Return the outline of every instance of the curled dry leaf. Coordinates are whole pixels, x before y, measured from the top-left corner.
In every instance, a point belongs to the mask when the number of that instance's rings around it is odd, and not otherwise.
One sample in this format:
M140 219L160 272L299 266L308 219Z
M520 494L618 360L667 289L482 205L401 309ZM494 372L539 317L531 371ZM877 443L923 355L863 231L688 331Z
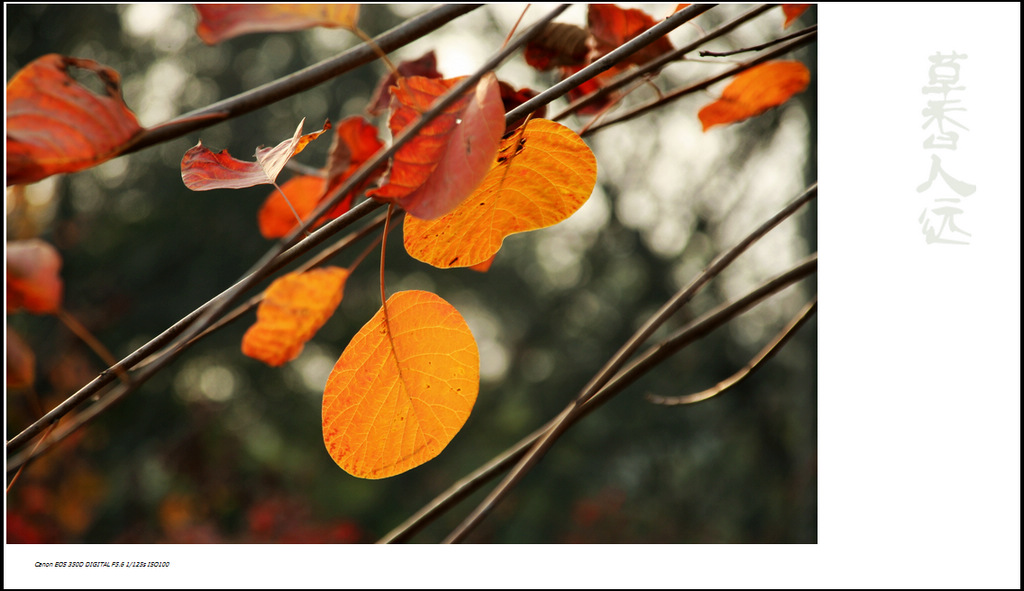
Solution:
M481 79L474 90L468 92L427 125L416 137L402 146L395 155L385 185L367 192L368 196L398 205L413 215L426 219L434 219L450 211L465 199L478 185L489 169L505 128L504 113L497 78L491 72ZM460 82L462 78L440 80L421 77L402 78L395 89L389 126L394 137L416 120L439 98Z
M320 202L346 181L384 145L377 137L377 129L360 116L352 116L338 123L324 172L325 176L304 175L292 178L281 186L281 192L274 190L268 196L259 212L259 225L262 236L269 239L280 238L292 232L298 225L295 214L304 220L309 216ZM376 181L383 171L379 170L365 181L353 189L334 207L325 214L318 223L337 217L350 209L355 196L363 192L368 185ZM287 203L281 193L288 197Z
M304 346L327 321L341 302L348 271L337 267L325 267L301 273L290 273L275 280L267 290L257 310L257 321L245 334L242 341L242 353L272 366L278 366L294 359L300 354Z
M475 266L488 260L498 252L505 237L512 234L551 226L569 217L588 199L596 182L596 160L591 150L575 132L553 121L539 119L529 121L521 132L512 132L504 139L493 166L477 190L456 209L436 220L423 220L411 215L406 216L403 229L405 249L414 258L440 268Z
M296 31L318 26L352 29L357 25L359 14L359 4L195 4L199 17L196 32L205 43L212 45L231 38L250 33Z
M292 138L284 141L272 148L259 148L256 152L256 162L248 162L237 160L225 150L215 153L199 143L184 154L181 164L182 179L186 187L194 191L201 191L226 188L237 189L263 184L274 184L277 177L291 158L303 150L306 145L332 127L329 120L325 122L323 130L301 136L304 119L299 124Z
M479 390L479 355L475 340L465 321L455 308L435 294L423 291L403 291L392 295L378 313L358 331L340 357L328 378L324 393L322 415L324 443L331 457L345 471L360 478L379 479L405 472L436 457L456 435L470 415Z
M756 66L737 75L724 90L720 99L702 108L698 114L705 132L714 125L735 123L760 114L769 109L781 105L794 95L806 89L810 79L810 73L802 63L794 61L773 61Z
M7 87L6 146L7 186L34 182L55 174L76 172L102 163L123 152L143 129L123 101L119 73L92 60L49 54L34 60L13 77ZM103 94L98 96L72 76L72 67L97 77L102 84Z
M55 312L62 306L63 284L59 272L62 262L60 255L54 247L38 238L21 241L9 242L6 246L6 308L8 313L23 309L29 312L39 314L47 314Z

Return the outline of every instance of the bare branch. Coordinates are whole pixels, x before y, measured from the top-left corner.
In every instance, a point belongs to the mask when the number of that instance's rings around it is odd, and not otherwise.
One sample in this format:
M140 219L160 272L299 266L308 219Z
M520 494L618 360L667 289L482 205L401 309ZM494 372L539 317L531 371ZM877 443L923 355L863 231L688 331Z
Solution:
M787 343L799 327L803 325L816 310L816 297L805 305L783 330L740 370L725 380L721 381L713 387L697 393L671 397L652 395L647 395L647 399L652 403L667 406L691 404L709 399L740 383L761 367Z
M724 304L700 317L642 353L627 367L621 371L581 407L579 413L570 420L577 422L612 398L667 358L703 337L770 296L816 272L817 259L816 255L786 272L768 281L735 302ZM378 543L405 542L432 521L520 460L556 423L556 418L552 420L454 484L381 539Z
M561 414L554 425L516 466L513 470L497 487L452 533L445 541L450 542L460 541L475 527L539 460L546 451L571 423L571 419L579 407L603 387L648 338L660 326L694 296L703 286L732 262L751 245L813 198L817 192L816 183L785 208L755 230L736 246L722 254L689 285L674 296L639 329L590 381L576 398Z

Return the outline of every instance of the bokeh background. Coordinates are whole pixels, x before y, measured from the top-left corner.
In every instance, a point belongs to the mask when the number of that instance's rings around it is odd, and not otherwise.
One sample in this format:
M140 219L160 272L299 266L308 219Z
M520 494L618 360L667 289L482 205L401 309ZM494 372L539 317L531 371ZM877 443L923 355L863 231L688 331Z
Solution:
M406 256L399 240L390 241L387 256L387 290L430 289L454 304L466 318L480 346L482 382L476 407L466 426L438 458L405 474L378 481L357 480L338 468L324 450L320 429L321 396L326 376L350 338L379 308L375 253L348 280L343 304L296 361L273 369L242 355L238 346L253 314L209 337L82 431L25 469L6 497L8 543L322 543L375 541L454 482L554 416L649 315L713 259L816 181L816 56L814 44L792 55L811 69L810 88L785 105L744 123L702 132L696 114L725 84L586 137L598 161L598 185L585 207L559 226L509 238L489 273L435 270ZM780 294L675 356L572 429L468 540L485 543L813 543L817 541L816 323L813 318L775 359L735 390L693 406L662 407L646 402L644 394L682 395L708 388L743 366L816 291L813 278ZM314 122L362 113L385 67L376 62L272 106L79 173L50 179L6 195L6 240L40 237L56 246L63 258L64 304L120 359L236 281L271 245L258 232L256 215L268 188L193 193L181 185L179 161L197 141L243 158L290 135L301 118ZM327 29L242 36L209 48L195 36L196 15L189 5L6 5L6 77L47 52L93 59L120 72L128 105L147 127L280 77L359 44L347 31ZM6 394L7 439L104 370L105 364L53 317L16 314L6 320L37 354L37 383ZM670 324L675 328L724 301L733 300L816 250L814 203L768 235L711 284ZM397 63L434 49L445 77L469 74L500 46L523 6L487 5L391 55ZM813 7L784 32L781 10L769 12L707 48L723 51L761 43L816 21ZM748 55L674 63L654 82L663 92L697 81ZM425 10L420 6L364 6L359 27L374 36ZM671 34L676 48L750 7L726 4ZM557 79L529 68L518 54L496 73L514 86L544 90ZM416 542L438 542L484 494L478 493L412 539ZM314 166L324 162L329 141L313 142L296 160ZM585 5L577 5L556 20L585 25ZM623 101L625 106L652 98L655 90L645 86ZM659 19L671 5L636 5ZM562 121L580 131L586 118ZM384 116L374 120L387 138ZM524 22L544 10L533 7Z

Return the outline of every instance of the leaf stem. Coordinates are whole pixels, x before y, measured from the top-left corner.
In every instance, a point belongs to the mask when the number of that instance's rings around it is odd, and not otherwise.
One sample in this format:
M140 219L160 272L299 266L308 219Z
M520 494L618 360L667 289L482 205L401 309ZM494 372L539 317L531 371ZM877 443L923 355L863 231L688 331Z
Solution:
M296 219L298 225L302 225L304 220L303 220L279 185L275 181L271 183L282 197ZM307 229L306 234L309 237L309 233Z
M380 292L383 310L387 321L387 318L385 280L385 265L387 237L389 230L389 223L395 207L394 204L389 204L385 218L384 228L381 240L381 253L379 277Z
M355 26L350 30L358 36L361 40L372 48L377 54L379 58L383 61L390 72L397 78L401 78L401 75L396 67L375 41L357 26Z

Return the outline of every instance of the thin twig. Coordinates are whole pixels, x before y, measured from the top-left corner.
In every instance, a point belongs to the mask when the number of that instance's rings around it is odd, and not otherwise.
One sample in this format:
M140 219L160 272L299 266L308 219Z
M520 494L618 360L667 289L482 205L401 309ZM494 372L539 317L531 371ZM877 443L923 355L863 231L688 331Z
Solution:
M652 403L667 406L691 404L709 399L739 384L767 362L786 344L800 327L815 313L817 298L815 297L803 307L793 319L756 355L740 370L725 380L721 381L713 387L693 394L669 397L649 394L645 397Z
M752 51L759 51L780 43L812 33L817 31L817 24L793 33L765 43L749 47L724 52L706 51L702 51L698 54L703 57L724 57Z

